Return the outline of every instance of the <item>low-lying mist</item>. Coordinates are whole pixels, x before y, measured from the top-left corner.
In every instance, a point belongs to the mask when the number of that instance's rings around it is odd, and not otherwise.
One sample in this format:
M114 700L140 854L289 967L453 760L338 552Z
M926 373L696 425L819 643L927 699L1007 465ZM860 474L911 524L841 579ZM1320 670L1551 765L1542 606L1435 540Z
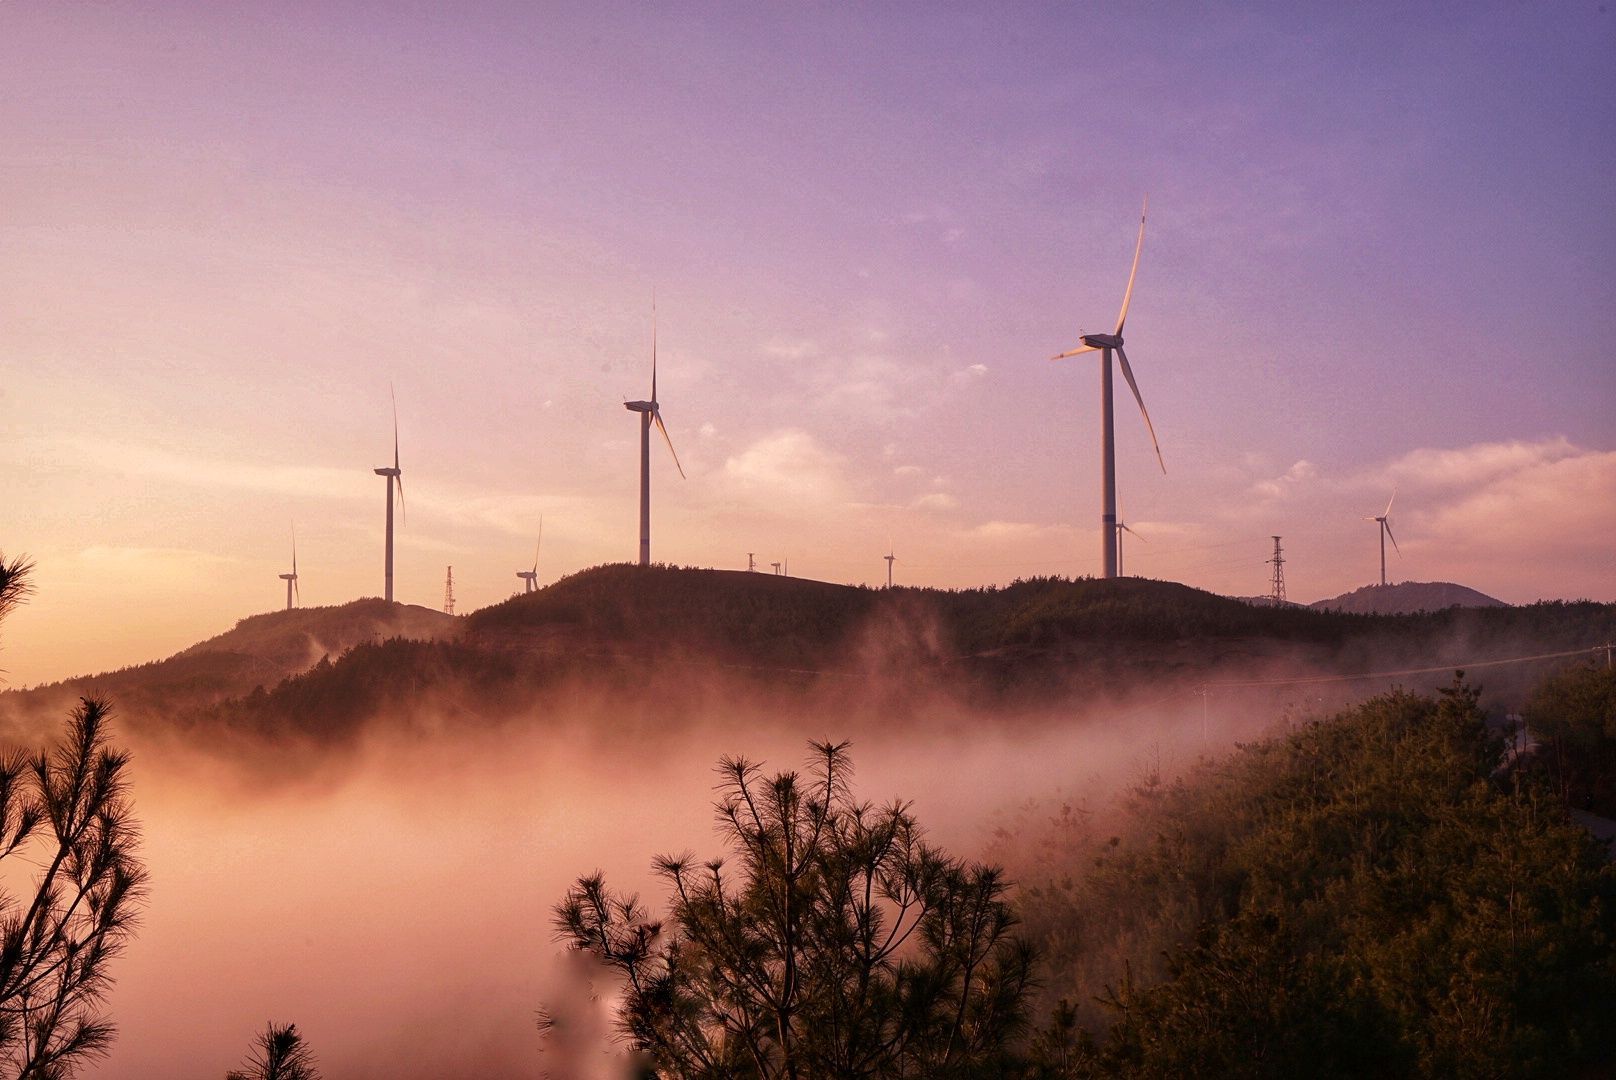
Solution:
M1434 666L1450 658L1544 651L1533 641L1386 638L1329 651L1274 639L1061 645L1060 650L978 654L955 666L913 630L876 625L835 672L753 667L685 651L641 672L631 657L573 657L554 679L524 680L530 658L494 651L461 654L397 642L362 647L316 678L249 695L243 708L197 709L174 718L137 706L114 731L133 750L132 792L152 884L142 926L115 970L109 1012L121 1031L112 1053L89 1076L216 1079L238 1064L267 1020L296 1023L330 1077L542 1076L547 1066L536 1021L563 968L550 910L579 875L601 869L615 888L642 891L654 913L663 903L649 865L658 852L715 855L713 766L724 754L762 761L770 772L800 766L810 739L851 740L857 798L908 801L933 842L959 857L1007 859L1011 874L1030 888L1066 869L1040 864L1041 846L994 830L1037 829L1068 804L1102 814L1116 795L1148 776L1172 777L1203 757L1398 684L1418 689L1447 683L1451 675L1291 685L1282 681L1321 674ZM410 666L417 657L460 663L433 672Z
M405 736L385 736L376 724L362 741L321 758L264 744L252 760L227 763L201 749L182 750L170 739L134 740L134 795L152 879L150 902L137 937L119 966L109 1008L121 1031L112 1056L93 1074L133 1078L218 1077L238 1063L265 1020L296 1021L331 1077L540 1076L545 1066L535 1019L562 953L552 937L550 909L577 876L600 868L613 884L661 900L648 868L658 852L717 854L712 811L715 762L725 753L761 760L772 770L797 767L811 739L852 739L856 793L869 801L908 800L933 841L958 855L980 855L999 812L1041 795L1078 790L1096 799L1149 768L1188 762L1205 749L1200 708L1135 713L1119 724L1102 708L1090 715L1015 719L940 707L927 724L894 726L805 710L784 718L737 704L699 724L632 724L624 731L594 712L457 732L437 716L397 717ZM1219 746L1256 728L1209 732Z

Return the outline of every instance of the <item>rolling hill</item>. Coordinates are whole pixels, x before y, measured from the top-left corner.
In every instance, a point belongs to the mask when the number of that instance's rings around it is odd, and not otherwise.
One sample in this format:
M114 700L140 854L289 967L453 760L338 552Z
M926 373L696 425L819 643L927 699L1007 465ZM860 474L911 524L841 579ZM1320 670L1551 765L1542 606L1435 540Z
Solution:
M854 587L768 574L619 564L592 568L458 619L379 601L263 615L161 662L0 696L0 724L35 729L87 691L109 694L134 727L176 732L189 739L225 734L326 743L353 739L374 726L447 730L513 722L538 724L586 713L600 730L672 725L741 710L761 721L794 713L838 717L842 722L927 723L968 713L980 722L1014 722L1015 716L1058 716L1192 692L1209 681L1265 714L1292 700L1317 708L1392 685L1435 686L1449 680L1454 665L1584 648L1616 638L1616 606L1590 603L1448 608L1419 614L1387 615L1258 606L1172 583L1135 579L1030 579L1004 587L953 591ZM1545 668L1490 667L1484 682L1501 700L1518 698ZM1298 690L1285 680L1301 674L1403 672L1399 676Z
M394 638L428 640L454 636L460 626L455 618L429 609L368 598L336 606L292 609L250 616L239 621L234 628L163 659L110 672L77 677L36 687L0 693L0 728L18 732L34 728L42 717L58 718L82 696L96 694L110 697L122 712L145 721L179 710L195 710L247 694L259 686L272 686L301 673L328 657L339 657L358 645Z
M1403 582L1384 585L1367 586L1333 598L1318 601L1308 606L1316 610L1364 614L1393 615L1440 611L1454 607L1473 608L1504 607L1504 602L1467 587L1449 582Z

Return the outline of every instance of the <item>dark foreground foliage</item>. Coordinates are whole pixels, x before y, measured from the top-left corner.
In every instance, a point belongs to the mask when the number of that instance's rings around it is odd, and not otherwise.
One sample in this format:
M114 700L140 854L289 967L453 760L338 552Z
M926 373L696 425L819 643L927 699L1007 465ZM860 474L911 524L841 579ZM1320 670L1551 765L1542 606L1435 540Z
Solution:
M53 749L39 752L11 751L0 758L0 862L0 920L0 1076L42 1080L61 1080L109 1050L116 1030L100 1008L111 981L110 966L128 941L146 892L146 872L135 853L139 835L127 793L127 755L112 748L107 735L109 707L103 700L85 698L72 714L65 735ZM0 621L29 593L30 562L0 556Z
M244 1068L227 1073L226 1080L321 1080L315 1057L293 1024L278 1025L271 1022L255 1039Z
M1541 742L1538 761L1569 806L1616 818L1616 672L1603 661L1573 666L1542 681L1528 701L1522 714L1532 735Z
M1589 835L1569 822L1563 803L1530 775L1500 766L1502 745L1487 734L1474 690L1458 683L1435 699L1398 693L1377 698L1349 713L1246 748L1179 784L1144 786L1133 799L1138 828L1131 842L1099 846L1086 872L1032 893L1051 954L1051 982L1072 996L1036 1043L1044 1077L1499 1077L1587 1075L1611 1059L1616 1026L1616 876ZM1084 954L1110 946L1145 963L1115 979L1102 995L1111 1026L1079 1024L1087 988L1069 981ZM1144 948L1166 950L1156 968Z
M979 1077L1004 1076L1012 1064L1006 1047L1021 1025L1031 966L1031 951L1010 933L1015 921L1004 899L1007 885L997 868L960 862L925 844L905 806L858 803L851 794L845 745L818 744L808 776L788 772L765 778L757 766L744 760L723 761L719 823L734 865L661 857L655 867L674 892L667 919L653 920L634 897L614 894L598 875L582 878L555 910L558 936L572 948L592 955L626 984L618 1018L623 1035L662 1078Z

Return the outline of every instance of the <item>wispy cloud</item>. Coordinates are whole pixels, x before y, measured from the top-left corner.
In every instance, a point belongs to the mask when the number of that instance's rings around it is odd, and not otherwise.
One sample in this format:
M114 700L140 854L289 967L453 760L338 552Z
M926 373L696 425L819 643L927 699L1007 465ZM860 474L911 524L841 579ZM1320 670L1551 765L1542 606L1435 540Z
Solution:
M959 507L959 500L954 496L945 492L932 492L912 499L908 505L910 509L933 512L952 511Z
M855 486L848 477L845 458L824 448L808 433L799 429L786 429L766 435L726 460L718 475L722 493L733 501L785 513L798 511L805 507L820 507L851 502L855 497Z

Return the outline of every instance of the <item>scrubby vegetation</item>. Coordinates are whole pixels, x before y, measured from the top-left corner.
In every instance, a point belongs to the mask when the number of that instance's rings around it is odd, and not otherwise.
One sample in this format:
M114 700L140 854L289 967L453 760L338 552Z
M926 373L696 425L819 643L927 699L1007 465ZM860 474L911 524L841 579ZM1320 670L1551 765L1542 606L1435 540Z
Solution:
M1570 667L1547 678L1534 690L1522 713L1531 734L1543 744L1538 759L1556 789L1570 806L1616 818L1616 671L1607 663L1587 663Z
M1616 1008L1616 879L1601 847L1567 818L1565 805L1488 734L1472 688L1460 684L1434 698L1393 693L1358 709L1249 746L1172 784L1153 778L1134 789L1112 836L1069 813L1045 850L1062 872L1030 883L1023 906L1045 953L1048 992L1063 999L1039 1046L1047 1076L1293 1076L1564 1076L1611 1058Z

